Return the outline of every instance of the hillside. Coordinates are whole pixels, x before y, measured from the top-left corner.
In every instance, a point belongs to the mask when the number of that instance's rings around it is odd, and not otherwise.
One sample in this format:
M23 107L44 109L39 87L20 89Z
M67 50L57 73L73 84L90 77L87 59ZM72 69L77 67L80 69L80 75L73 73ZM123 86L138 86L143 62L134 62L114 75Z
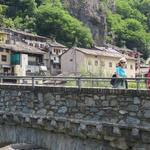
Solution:
M110 0L6 0L0 0L0 20L2 26L10 27L36 33L44 36L56 38L56 40L70 47L71 46L76 43L77 46L90 48L93 44L100 45L104 44L105 42L117 45L118 46L125 46L131 49L136 49L144 54L144 58L148 57L150 53L150 4L150 0Z
M121 0L115 0L115 4L116 8L115 12L109 11L107 13L108 34L107 39L108 42L119 46L125 46L131 49L136 49L144 54L144 58L146 58L149 56L150 52L150 0L125 0L127 1Z
M83 22L91 29L95 43L98 45L99 45L103 44L105 39L104 39L106 32L107 27L106 24L106 15L101 9L100 1L98 0L88 1L90 0L62 0L64 4L64 5L71 14Z
M114 0L106 0L108 1L102 0L103 1L95 0L90 1L88 0L60 0L62 1L56 0L21 0L7 0L9 1L0 0L0 3L4 5L5 10L0 12L2 13L4 18L5 17L2 22L5 26L9 26L17 28L29 30L45 36L55 36L59 41L64 43L64 44L71 45L75 40L71 39L70 43L66 42L68 41L68 37L61 37L65 39L65 40L57 38L56 31L54 34L53 32L48 35L43 33L41 30L42 30L47 33L51 32L52 31L46 32L48 31L42 28L39 32L39 30L40 26L36 26L35 12L37 11L39 14L39 10L42 4L49 4L58 8L60 8L60 7L65 10L69 11L70 15L73 16L85 24L85 27L88 27L92 33L92 36L96 45L102 45L105 41L106 33L107 29L106 18L106 11L107 7L112 8L114 7ZM91 38L90 31L88 36L84 35L86 39L86 37L90 38L91 39L86 42L91 42L88 44L77 44L83 47L91 47L93 43L93 42ZM80 40L79 35L74 35L78 38L78 42ZM87 34L87 31L82 31ZM60 10L57 11L61 12ZM69 28L71 27L66 27Z

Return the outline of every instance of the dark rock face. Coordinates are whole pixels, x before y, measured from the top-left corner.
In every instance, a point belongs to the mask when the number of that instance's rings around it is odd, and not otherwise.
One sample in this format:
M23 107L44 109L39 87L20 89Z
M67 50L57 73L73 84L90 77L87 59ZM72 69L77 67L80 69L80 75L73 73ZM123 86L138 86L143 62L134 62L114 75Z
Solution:
M105 43L106 32L107 30L106 19L106 15L102 9L102 2L99 0L62 0L64 4L67 8L71 14L83 22L90 28L93 35L94 40L96 45L101 45ZM112 2L115 0L108 0L107 4L106 4L107 6L112 8L114 3Z

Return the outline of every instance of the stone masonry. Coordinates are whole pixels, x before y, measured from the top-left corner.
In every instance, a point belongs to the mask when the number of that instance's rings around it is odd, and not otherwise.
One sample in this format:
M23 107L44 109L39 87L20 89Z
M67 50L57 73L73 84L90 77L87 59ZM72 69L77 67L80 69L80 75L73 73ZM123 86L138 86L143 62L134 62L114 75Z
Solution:
M76 88L50 87L37 87L33 88L29 86L6 86L4 85L0 87L0 119L1 129L11 126L15 128L16 126L22 128L29 128L33 130L37 130L46 131L50 133L55 133L55 136L61 134L65 136L69 136L70 139L75 138L82 141L87 141L96 142L94 150L149 150L150 148L150 92L146 90L130 90L104 89L84 88L80 89ZM58 145L58 149L54 149L52 145L49 145L49 142L41 143L39 145L48 148L52 150L62 150ZM87 150L87 147L77 148L71 148L65 150ZM6 138L7 143L12 140L10 138L8 142ZM20 138L18 142L23 142ZM88 150L93 150L93 146L90 147L92 148ZM2 132L0 135L0 142L1 140L1 136ZM53 143L57 140L53 139ZM34 141L34 144L39 144ZM7 132L1 131L5 134ZM16 131L19 129L13 129ZM16 142L13 139L12 142ZM27 142L33 142L32 140Z

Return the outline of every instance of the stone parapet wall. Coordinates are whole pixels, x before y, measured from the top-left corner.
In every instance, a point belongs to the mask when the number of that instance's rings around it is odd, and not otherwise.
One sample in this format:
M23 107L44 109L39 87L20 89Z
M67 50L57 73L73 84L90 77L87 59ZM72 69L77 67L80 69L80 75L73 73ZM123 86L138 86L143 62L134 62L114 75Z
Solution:
M10 112L41 115L71 118L75 119L79 119L91 121L102 121L112 123L135 125L149 126L150 120L150 92L145 90L141 91L133 90L124 90L102 89L92 89L84 88L86 89L71 88L49 87L35 87L33 90L32 87L12 86L0 86L0 110Z
M92 89L84 88L80 89L76 88L48 87L37 87L33 88L29 86L0 86L0 124L3 125L5 124L14 126L18 125L26 127L35 128L42 130L46 130L52 132L64 134L81 138L82 139L94 139L98 142L99 141L106 144L110 147L110 150L115 149L115 150L119 149L126 150L130 149L135 150L150 150L150 139L149 141L150 133L150 92L146 90L133 90L99 89Z

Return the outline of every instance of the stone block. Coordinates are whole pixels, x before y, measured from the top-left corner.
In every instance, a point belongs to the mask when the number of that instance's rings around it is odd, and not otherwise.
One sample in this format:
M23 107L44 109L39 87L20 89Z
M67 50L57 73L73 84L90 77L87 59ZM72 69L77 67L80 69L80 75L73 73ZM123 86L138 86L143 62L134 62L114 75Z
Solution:
M132 111L135 112L139 111L139 109L137 105L129 105L127 108L128 111Z
M135 104L140 104L140 102L141 102L139 97L134 97L133 102Z
M120 128L116 126L117 127L113 127L113 134L120 136L121 134Z
M61 113L64 114L66 113L68 109L67 108L66 106L61 106L63 107L58 108L58 113L61 114Z
M46 115L47 111L47 110L43 108L44 109L41 109L37 111L37 115Z
M128 150L128 148L129 148L127 143L125 139L126 138L117 138L117 140L111 142L110 145L114 148L121 150Z
M148 119L150 118L150 110L145 110L144 113L144 117Z
M84 100L86 101L85 102L86 106L95 106L95 102L92 98L88 98Z
M133 128L131 134L132 137L139 137L140 136L139 133L139 129L135 128Z
M130 125L136 125L140 123L140 120L138 118L134 117L132 117L128 116L126 120L126 123Z
M117 106L118 103L117 100L113 100L110 102L110 106Z
M107 101L102 101L102 106L104 107L108 107L109 106L109 102Z

